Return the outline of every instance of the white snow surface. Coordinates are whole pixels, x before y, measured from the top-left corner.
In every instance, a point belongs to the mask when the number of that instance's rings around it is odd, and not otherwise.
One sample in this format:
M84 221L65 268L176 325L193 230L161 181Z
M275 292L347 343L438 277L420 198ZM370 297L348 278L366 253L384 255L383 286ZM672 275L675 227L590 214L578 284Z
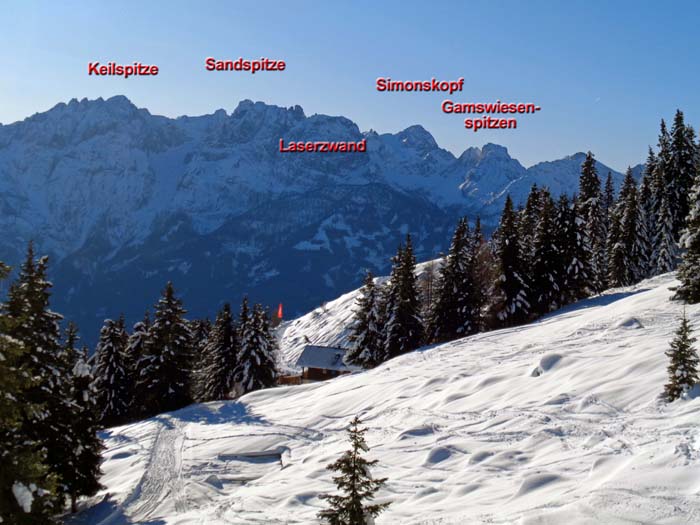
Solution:
M73 522L100 525L135 523L182 524L248 524L319 523L315 515L325 504L317 495L335 490L326 466L347 448L345 426L357 414L368 428L369 457L380 459L372 475L389 478L377 501L391 501L391 507L377 519L377 524L561 524L700 523L700 440L698 387L688 399L668 404L659 399L666 379L666 352L683 306L669 300L677 283L670 274L578 303L526 326L484 333L401 356L373 370L345 376L327 382L269 389L246 395L238 401L201 404L105 432L104 491ZM686 308L692 324L700 330L700 304Z

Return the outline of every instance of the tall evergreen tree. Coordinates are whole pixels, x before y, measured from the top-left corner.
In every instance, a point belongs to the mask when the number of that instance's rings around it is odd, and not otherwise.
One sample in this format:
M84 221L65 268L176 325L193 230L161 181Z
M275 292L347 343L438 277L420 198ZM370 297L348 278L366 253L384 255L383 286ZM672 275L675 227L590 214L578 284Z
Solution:
M117 322L107 318L102 328L95 353L95 363L93 387L95 394L98 413L98 419L102 426L107 427L123 424L129 419L134 398L132 374L125 351L123 331Z
M682 262L678 270L678 279L682 282L677 291L677 296L681 299L689 303L696 303L700 302L700 172L696 177L696 181L690 197L691 208L686 221L686 227L681 238L681 245L685 250L683 254Z
M64 345L64 353L75 356L72 374L71 394L72 410L70 414L71 422L70 426L73 437L74 446L70 451L70 464L74 467L66 476L72 512L77 512L77 499L82 496L91 496L95 494L102 488L99 482L100 475L101 453L104 447L97 433L99 429L98 410L92 370L88 362L87 348L78 351L77 346L78 337L76 328L71 322L67 330Z
M599 292L602 288L604 279L601 279L602 272L606 255L606 241L603 221L601 191L601 184L599 179L593 154L589 151L582 165L579 186L579 209L583 224L585 257L582 261L585 272L589 279L589 286L592 292Z
M269 319L260 305L256 303L252 312L248 312L247 297L242 305L241 314L240 337L240 349L234 374L234 379L236 394L240 396L256 390L267 388L274 386L277 378L275 347L269 328Z
M484 311L488 301L489 291L493 281L493 270L495 263L492 247L485 240L482 232L481 219L477 216L472 234L472 286L471 303L473 310L473 314L474 332L482 332L485 328L485 318Z
M499 325L511 326L523 323L529 319L531 310L529 299L530 290L523 277L524 270L520 252L520 245L518 237L518 230L517 217L513 209L513 202L508 194L500 221L498 232L497 256L499 269L499 273L494 284L494 301L492 307Z
M350 346L345 359L347 363L365 368L372 368L381 363L384 356L381 316L380 294L374 282L374 278L371 272L367 271L363 286L357 299L351 331L349 338Z
M638 230L637 241L638 245L640 278L645 278L650 276L652 272L651 263L653 259L653 235L656 225L656 218L654 210L654 206L652 190L653 184L653 164L655 161L655 157L650 147L649 155L638 191Z
M569 229L574 220L573 215L573 211L569 197L565 194L561 194L557 202L554 217L554 227L555 243L557 250L554 268L559 278L559 292L557 300L558 304L565 305L571 302L570 293L568 289L569 281L567 271L568 265L573 256L573 240L569 233Z
M561 306L560 297L560 285L562 281L562 276L558 274L559 250L557 243L555 209L555 205L548 190L544 190L541 195L541 209L535 231L532 288L531 292L533 313L543 315Z
M637 239L639 228L639 212L637 198L637 190L631 168L628 168L620 194L620 198L615 211L615 224L612 228L617 230L611 237L613 243L611 255L610 281L613 286L626 286L634 283L641 279L643 272L639 262L641 255L639 251L640 246Z
M150 330L149 341L137 366L139 373L137 380L137 399L145 411L146 416L182 408L191 402L191 388L192 348L191 333L187 322L184 318L185 311L180 300L175 295L173 285L169 281L155 309L154 319Z
M50 495L55 489L55 475L50 473L46 461L46 453L41 444L35 440L29 427L31 421L36 419L41 411L41 407L29 401L28 394L35 386L35 380L29 372L25 355L27 349L22 342L12 337L13 325L22 322L0 312L0 397L0 500L0 520L3 524L18 525L41 525L47 523L52 512ZM4 280L9 272L9 268L0 262L0 281ZM21 502L17 499L17 495L31 495L31 498Z
M668 194L664 193L661 197L661 206L659 212L658 222L655 240L656 251L655 256L656 274L659 274L672 271L676 267L677 253L677 245L674 239L673 224L673 216L671 211L670 202Z
M609 286L608 280L609 268L609 248L607 242L612 221L612 216L615 204L615 190L610 170L607 175L601 199L602 224L601 231L602 238L605 242L605 250L603 250L600 259L600 269L601 289L607 289Z
M628 262L622 232L622 215L624 211L621 207L617 206L613 211L611 215L611 223L608 235L608 257L609 261L608 276L608 284L613 287L625 286L627 283L627 266Z
M476 332L474 276L474 263L475 247L466 218L461 218L455 231L449 251L441 268L437 286L436 298L431 311L428 326L428 341L433 342L439 342L452 340Z
M42 257L36 260L31 242L17 281L10 287L6 309L7 316L12 320L9 335L23 344L26 370L37 380L26 393L27 403L42 407L41 411L33 413L28 426L32 439L47 450L46 460L51 473L55 474L58 483L53 500L57 511L63 509L68 491L68 477L72 467L69 452L74 445L68 415L72 411L69 396L72 365L70 359L63 351L60 342L59 322L63 317L50 310L51 283L47 279L48 257Z
M661 220L661 208L665 197L668 202L668 212L671 218L671 229L674 240L677 240L677 232L675 229L676 222L674 210L679 206L678 197L679 188L675 174L672 143L670 134L667 129L665 121L661 120L658 142L658 153L656 159L654 182L654 197L656 205L656 209L657 221ZM659 246L655 246L656 252L656 256L658 257Z
M132 328L132 332L128 337L126 348L127 359L131 366L134 372L136 372L136 366L143 355L149 340L149 333L151 325L149 313L147 310L142 320L135 323Z
M535 234L541 210L541 191L535 183L531 187L525 206L518 214L517 225L518 223L518 236L520 248L520 253L524 268L531 269L534 261L534 246ZM523 278L527 277L523 274Z
M391 276L387 293L385 335L385 355L387 359L412 351L419 347L423 341L424 335L423 321L420 315L420 303L419 294L415 272L416 263L413 251L410 235L406 235L406 246L399 250Z
M684 123L684 114L677 109L670 135L671 163L671 178L673 185L668 189L673 192L671 199L671 209L673 217L674 234L677 240L679 233L685 226L685 220L690 210L689 196L693 187L697 171L696 160L697 151L694 139L694 131Z
M128 419L139 417L141 408L139 402L136 398L137 390L137 379L139 375L138 364L146 349L149 343L149 337L151 326L151 319L147 310L142 320L135 323L131 330L131 335L127 336L127 340L123 363L126 373L126 386L125 390L128 398L127 403L129 407L129 414ZM124 335L127 335L126 331L120 326Z
M370 468L377 464L379 460L368 460L362 455L370 450L364 436L368 429L360 427L361 421L356 416L351 422L347 432L351 447L337 461L328 465L327 469L339 474L332 478L341 494L335 495L321 495L321 498L328 501L330 507L319 512L317 516L331 525L368 525L374 522L374 518L388 507L389 503L374 504L370 503L386 482L386 478L373 478L370 473Z
M201 401L221 400L230 398L234 388L234 373L237 363L237 356L239 349L236 327L232 317L230 305L226 303L218 314L214 325L209 333L203 351L203 359L204 365L200 372L200 390L199 397Z
M671 402L681 397L686 393L699 381L698 376L700 361L699 361L697 352L693 345L696 339L691 336L691 331L688 319L684 310L680 325L673 340L670 344L670 348L666 353L670 360L668 369L669 377L669 381L665 386L664 393L667 401Z

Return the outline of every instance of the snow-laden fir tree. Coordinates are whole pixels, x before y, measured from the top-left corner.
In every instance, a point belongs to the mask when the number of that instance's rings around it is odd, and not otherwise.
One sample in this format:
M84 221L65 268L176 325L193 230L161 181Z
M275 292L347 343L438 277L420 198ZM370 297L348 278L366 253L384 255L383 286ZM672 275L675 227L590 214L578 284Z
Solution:
M674 176L673 155L671 143L671 138L668 132L665 121L662 119L660 125L660 129L658 141L658 152L656 158L653 189L656 208L655 209L657 221L660 220L661 208L664 196L667 199L673 227L675 223L675 212L673 211L678 205L678 186ZM673 231L674 239L677 240L676 233L677 232ZM658 246L655 246L656 251L658 254Z
M606 239L604 235L604 219L602 211L601 184L597 171L593 154L589 151L581 167L581 172L579 184L579 210L580 216L583 221L583 239L585 250L585 256L583 260L584 270L589 280L589 287L592 292L599 292L602 288L601 269L604 265L606 246Z
M610 170L607 175L601 199L602 225L602 237L605 241L605 250L602 251L600 258L600 268L599 272L601 281L601 289L607 289L609 286L608 280L609 270L609 254L610 252L608 244L609 232L611 225L615 202L615 190Z
M207 318L202 319L191 320L189 324L192 335L192 343L194 359L195 361L204 359L204 349L208 342L209 335L212 329L212 322Z
M684 250L681 263L678 269L678 278L681 284L677 291L677 297L689 303L700 303L700 172L696 177L696 181L690 197L691 208L686 221L686 227L681 237L681 246Z
M624 211L621 206L616 206L611 215L611 221L608 236L607 244L609 265L608 272L608 284L612 287L624 286L626 284L627 268L627 261L624 243L622 235L622 221L621 216Z
M240 348L234 373L235 392L238 397L257 390L274 386L277 378L276 355L276 344L269 328L269 320L261 305L256 304L250 313L247 303L247 298L244 298L241 310L239 331L240 329Z
M128 337L128 341L126 347L126 357L135 376L136 373L136 366L143 355L149 339L150 326L151 326L149 313L147 311L144 316L143 320L137 322L133 325L131 334Z
M93 388L95 392L99 423L104 427L114 426L126 422L132 413L143 413L137 409L132 409L134 398L132 371L129 364L124 343L123 331L117 322L107 318L100 332L100 337L96 348L94 362L95 362Z
M35 380L31 375L27 366L25 356L26 349L22 342L11 337L12 325L21 322L0 312L0 517L0 521L5 525L41 525L48 523L52 510L52 500L48 497L55 489L55 475L49 473L45 452L29 431L30 421L34 420L41 408L29 402L27 394L35 385ZM0 262L0 282L6 278L10 269ZM17 495L32 496L23 500L18 500Z
M380 291L375 284L373 274L368 270L355 307L353 322L351 326L349 338L350 344L345 359L346 363L365 368L373 368L382 362L384 357L382 317L380 299Z
M231 312L230 304L226 303L218 314L214 324L208 334L202 353L203 365L199 371L199 401L207 401L230 399L234 390L234 375L239 349L237 331Z
M560 307L560 287L562 279L558 273L559 251L555 226L555 205L548 190L544 189L541 193L540 198L541 207L535 231L534 242L534 253L531 284L532 310L535 314L542 315Z
M497 259L499 271L494 284L493 313L496 319L496 324L503 326L511 326L523 323L530 318L531 308L529 297L530 290L523 277L524 271L522 260L520 256L520 248L517 219L510 196L508 194L498 228Z
M161 298L155 307L154 319L150 330L149 339L143 354L137 365L138 375L136 380L137 401L147 416L182 408L191 402L192 336L184 316L186 312L180 299L176 297L173 285L169 282L163 292Z
M534 245L535 233L538 222L541 209L541 192L537 185L533 184L530 189L525 206L518 214L517 222L518 226L518 235L521 257L524 267L528 269L532 268L534 257ZM527 277L523 274L523 278Z
M482 332L485 328L485 309L488 301L489 293L493 280L493 274L495 270L495 260L493 252L492 245L485 240L482 231L480 218L477 216L472 234L471 256L472 262L472 288L471 303L473 310L472 316L474 325L473 332Z
M652 273L651 262L653 259L653 242L652 235L655 230L656 222L656 218L654 214L654 207L652 190L653 180L653 165L655 158L652 150L650 148L649 153L649 158L638 189L637 218L638 218L637 251L639 255L638 268L640 273L639 278L642 279L649 277Z
M677 240L679 233L685 228L685 221L690 209L689 196L693 187L697 171L696 160L697 150L694 131L691 127L685 125L683 112L677 109L670 135L671 165L671 173L669 178L673 184L668 190L673 192L671 199L671 209L673 217L674 232Z
M128 419L133 419L137 418L141 415L140 408L136 402L136 381L139 373L137 366L149 342L150 326L151 326L149 312L146 310L143 320L137 322L133 325L131 335L127 334L122 322L117 324L117 328L127 340L124 358L124 365L127 371L126 384L125 388L129 392L131 408Z
M11 322L9 335L22 343L25 349L23 356L25 368L36 380L25 396L30 404L41 407L40 411L32 413L28 428L31 438L45 448L47 464L51 473L56 474L58 483L53 500L57 512L63 509L68 489L67 473L72 469L69 452L73 446L73 438L70 427L70 418L65 416L72 411L69 397L72 367L71 356L66 355L61 346L59 322L63 317L50 310L51 283L47 279L48 257L42 257L35 261L32 243L30 242L27 255L17 280L10 287L5 311Z
M104 447L97 433L100 427L98 417L97 394L94 387L94 379L91 367L88 363L87 348L77 349L78 336L76 327L71 322L67 329L64 345L65 353L75 356L72 374L71 394L72 410L70 414L71 422L71 431L74 438L74 446L70 451L70 464L74 467L72 471L67 473L69 498L72 512L77 512L77 501L79 497L95 495L102 487L99 482L100 475L101 453Z
M637 237L639 232L639 214L636 184L633 177L631 168L628 168L620 193L620 197L615 209L613 220L614 224L611 228L610 242L611 246L610 257L609 281L612 286L626 286L636 283L642 278L643 272L639 262L641 258L640 247Z
M475 295L474 268L475 245L466 218L459 219L449 251L440 269L435 298L430 314L427 331L427 339L431 342L438 342L449 341L476 332L476 306L474 302Z
M570 232L571 226L574 222L573 211L569 197L565 194L561 194L556 204L554 215L554 223L555 243L557 250L555 265L555 270L559 278L559 294L557 300L558 304L565 305L572 301L570 295L568 288L568 278L567 271L568 265L573 256L573 251L574 239Z
M359 426L363 423L356 416L351 422L347 431L350 444L350 449L342 454L340 458L327 466L328 470L339 474L332 478L340 494L335 495L327 494L319 496L328 502L329 507L317 513L319 518L331 525L369 525L374 523L374 518L387 508L391 503L370 503L375 499L376 493L386 484L387 478L373 478L369 469L377 464L379 460L368 460L362 455L370 451L365 438L366 429Z
M668 368L669 380L665 386L664 393L667 401L671 402L681 397L689 391L698 382L699 362L697 351L692 344L697 340L691 336L691 328L684 309L679 327L674 338L670 344L670 348L666 353L670 360Z
M661 206L659 212L655 243L656 251L654 259L655 265L655 274L660 274L672 271L676 265L678 251L673 229L673 217L670 206L668 194L664 193L661 197Z
M421 308L417 280L415 273L416 263L413 251L410 235L406 235L406 245L398 251L387 288L385 309L386 313L385 336L384 345L386 360L414 350L422 344L424 337L424 330L423 323L420 313Z

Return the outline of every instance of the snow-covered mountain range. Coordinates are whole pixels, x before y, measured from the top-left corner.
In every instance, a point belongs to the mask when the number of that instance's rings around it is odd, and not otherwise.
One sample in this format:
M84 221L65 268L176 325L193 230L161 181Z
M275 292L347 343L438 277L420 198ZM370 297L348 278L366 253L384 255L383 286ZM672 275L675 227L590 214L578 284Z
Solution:
M365 267L385 274L391 255L405 232L414 235L418 260L431 258L446 248L457 216L480 214L487 228L493 227L508 192L520 203L533 183L550 186L554 193L576 191L583 153L525 168L498 144L468 149L458 157L438 146L432 136L419 125L394 134L363 132L348 118L322 115L306 116L300 107L285 108L245 100L230 114L221 109L210 115L169 119L138 108L122 95L105 100L73 100L13 124L0 126L0 260L18 264L29 238L53 258L52 276L56 286L54 306L79 324L90 341L104 318L124 313L134 322L155 299L166 281L172 280L193 316L212 315L224 300L238 302L244 293L266 304L285 303L288 313L302 313L356 286ZM280 140L367 140L367 154L280 154ZM599 163L598 169L603 175L610 171L619 185L622 175Z
M370 458L380 460L372 475L389 478L378 499L392 503L376 524L427 525L498 524L547 525L700 523L700 433L697 422L700 394L697 386L688 398L668 404L659 397L667 380L667 350L683 306L670 300L675 275L667 274L568 306L529 325L484 333L403 355L374 369L325 382L257 391L235 401L200 404L105 432L104 488L71 525L178 524L312 524L325 503L318 495L336 491L326 466L347 449L344 427L357 414L366 422ZM347 317L353 301L328 303L329 320ZM308 322L296 332L315 339L324 322ZM700 304L687 307L688 318L697 331L700 320ZM323 335L341 337L342 321Z

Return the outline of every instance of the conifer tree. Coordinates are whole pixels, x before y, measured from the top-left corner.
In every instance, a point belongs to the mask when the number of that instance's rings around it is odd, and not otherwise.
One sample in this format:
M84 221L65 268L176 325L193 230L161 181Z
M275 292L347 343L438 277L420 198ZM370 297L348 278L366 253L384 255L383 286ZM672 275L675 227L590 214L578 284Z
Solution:
M518 223L518 236L520 248L520 253L524 268L531 269L533 265L534 257L534 245L535 233L538 222L541 209L541 192L537 185L532 184L525 206L518 214L517 225ZM526 284L531 285L528 281ZM522 278L526 278L525 274Z
M661 208L664 196L667 199L669 208L668 212L671 218L671 223L674 240L677 240L675 210L679 205L678 195L679 191L679 186L675 174L673 149L670 134L668 133L665 121L661 119L660 130L658 142L658 152L656 162L655 187L655 196L657 207L657 220L660 220Z
M126 391L128 395L129 419L138 417L140 413L139 401L136 399L137 389L137 379L139 375L138 363L143 355L149 342L149 335L151 327L151 319L147 310L142 320L135 323L131 330L131 335L127 336L126 348L124 354L124 367L126 371ZM126 330L122 330L125 336Z
M335 495L324 494L320 497L328 502L329 507L319 512L318 517L331 525L368 525L374 522L373 519L388 507L390 503L370 503L386 482L386 478L373 479L370 473L370 468L377 464L379 460L367 460L362 454L370 451L365 438L366 428L360 428L361 422L357 416L351 422L347 432L351 447L338 460L327 466L328 470L339 473L332 478L341 494Z
M572 221L570 225L569 234L570 241L572 246L571 250L573 255L567 267L567 288L571 295L571 300L574 301L587 297L594 292L591 285L591 281L588 273L589 269L586 261L590 255L588 248L586 230L586 225L584 211L581 207L578 197L574 196L572 203Z
M474 299L475 295L474 284L474 263L475 247L466 218L461 218L454 234L449 251L441 268L437 286L436 298L431 311L428 326L428 341L433 342L439 342L452 340L476 332L475 308Z
M494 294L493 313L501 326L511 326L523 323L529 319L531 308L529 297L530 290L522 276L523 270L518 233L517 217L513 209L513 202L508 194L498 229L497 257L499 268L499 273L494 284Z
M607 242L609 235L615 203L615 190L610 170L607 175L602 196L601 204L602 218L601 236L605 243L605 249L601 251L600 262L600 271L601 289L607 289L609 286L608 280L609 268L609 251Z
M128 420L132 410L132 403L134 399L134 393L132 389L133 382L125 349L123 333L118 323L108 318L102 327L95 353L95 363L93 387L95 394L99 421L102 426L107 427L123 424Z
M488 301L489 291L493 281L494 275L495 261L492 246L485 241L482 231L480 218L477 216L472 234L472 286L471 303L473 311L472 315L474 327L473 332L482 332L485 328L485 320L484 311Z
M684 123L684 114L678 109L675 115L670 137L671 161L671 179L673 183L669 190L673 192L670 201L674 224L674 234L678 239L678 234L685 226L685 220L690 210L689 196L693 187L697 170L696 161L697 151L695 143L694 131Z
M150 329L149 339L143 354L137 365L139 373L137 380L137 399L148 416L181 408L191 403L192 336L187 322L184 318L185 312L181 300L176 297L173 285L169 282L163 292L161 298L155 307L154 321Z
M677 297L689 303L696 303L700 302L700 172L696 177L696 181L690 197L691 208L686 221L686 227L681 238L681 245L685 250L682 257L682 262L678 270L678 279L682 282L677 291Z
M384 356L380 304L380 294L374 282L374 278L371 272L367 271L363 285L356 303L356 307L354 311L354 318L349 337L350 347L346 355L345 361L349 364L366 368L373 368L382 362Z
M197 319L190 322L190 329L192 333L194 347L195 346L203 349L206 344L210 332L213 326L208 317L203 319Z
M560 287L561 277L557 272L559 249L556 245L555 216L555 205L548 190L543 190L540 197L541 209L535 231L532 288L531 292L533 313L541 315L549 312L560 306Z
M247 298L245 298L241 309L240 340L240 349L237 359L237 363L234 373L234 381L237 396L241 396L253 391L274 386L277 378L275 347L269 328L269 319L260 305L256 304L250 313L247 304Z
M608 235L608 257L609 261L608 276L608 284L613 287L624 286L627 284L627 258L622 233L622 224L621 215L624 210L620 207L616 207L611 214L611 223Z
M48 523L52 509L50 495L55 489L55 475L51 474L46 463L46 454L40 443L33 438L28 422L34 420L41 411L41 407L30 402L27 395L35 385L35 380L28 371L27 361L24 354L27 350L23 343L9 335L14 330L12 325L22 322L0 312L0 397L0 514L0 520L3 524L18 525L39 525ZM9 272L9 268L0 262L0 281L4 280ZM17 494L30 494L32 499L21 502L17 499Z
M237 362L237 355L239 351L237 330L232 317L230 305L226 303L218 314L215 322L208 335L202 354L204 365L200 371L200 389L199 400L206 401L229 399L234 389L234 373Z
M671 402L681 397L685 394L698 382L699 362L697 351L692 344L697 340L691 336L691 331L688 319L684 309L680 324L675 337L670 344L670 348L666 353L670 360L668 369L669 377L669 381L665 386L664 393L667 401Z
M419 347L423 341L424 335L423 321L420 315L420 303L419 294L415 272L416 263L413 251L410 235L407 235L405 247L399 249L391 276L387 291L385 337L385 355L387 359L412 351Z
M639 212L637 198L637 190L631 168L628 168L621 190L619 202L616 207L614 220L616 223L613 227L614 233L611 237L612 244L611 261L611 266L609 274L610 282L613 286L626 286L634 283L641 279L643 272L639 262L641 255L639 251L640 246L637 239L639 226Z
M71 394L72 410L70 414L71 422L70 426L73 437L73 447L70 451L70 464L74 468L66 473L66 477L72 512L77 512L77 499L81 496L91 496L95 494L102 488L99 482L101 458L101 452L104 448L97 434L99 429L98 410L92 370L88 362L87 348L77 349L78 336L76 327L70 322L67 330L64 345L64 353L75 356L72 374Z
M69 451L73 446L73 438L70 427L70 418L65 417L72 411L69 396L72 365L69 357L61 350L59 322L63 317L50 310L51 283L47 279L48 258L44 256L36 260L31 242L17 281L10 287L5 311L10 320L9 335L23 344L26 351L22 354L27 372L36 380L25 396L29 404L42 407L40 411L33 412L27 426L31 439L46 449L46 461L50 472L56 475L57 487L52 496L56 511L63 510L68 489L67 476L72 468Z
M657 230L655 240L656 253L655 256L656 274L666 273L671 271L675 268L677 256L677 246L674 239L673 226L673 217L671 211L669 197L665 192L661 197L661 206L659 212Z
M147 311L144 316L143 320L136 322L132 328L132 333L128 337L126 348L126 357L132 371L136 373L136 366L143 355L148 344L150 327L151 327L149 312Z
M555 271L559 277L559 292L557 300L558 304L565 305L572 301L571 295L568 289L569 281L567 269L569 264L573 257L573 251L575 239L575 232L570 232L574 223L574 214L569 197L565 194L561 194L557 202L554 217L554 227L555 243L557 250L554 267Z
M598 176L593 154L589 151L582 165L579 187L579 197L580 215L584 225L583 230L584 238L585 258L581 261L584 266L585 272L589 279L589 287L592 292L599 292L602 288L603 282L601 275L605 257L606 243L604 232L601 196L601 184Z
M653 241L652 237L656 226L656 218L654 212L654 206L652 190L653 184L653 164L655 161L655 157L650 147L649 155L643 176L638 191L638 233L637 238L639 258L639 262L638 266L640 273L639 278L642 279L650 276L652 272L651 265L653 258Z

